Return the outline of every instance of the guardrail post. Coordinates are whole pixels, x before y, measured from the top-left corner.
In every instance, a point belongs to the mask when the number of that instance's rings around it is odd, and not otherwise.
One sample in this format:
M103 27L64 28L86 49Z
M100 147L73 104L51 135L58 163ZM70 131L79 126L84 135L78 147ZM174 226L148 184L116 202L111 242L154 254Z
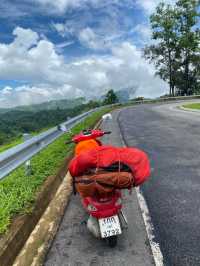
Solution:
M30 176L32 172L31 165L31 160L27 160L29 161L26 161L24 165L25 167L25 174L28 176ZM31 139L32 136L28 133L24 133L23 136L23 138L24 142L29 141L27 140Z

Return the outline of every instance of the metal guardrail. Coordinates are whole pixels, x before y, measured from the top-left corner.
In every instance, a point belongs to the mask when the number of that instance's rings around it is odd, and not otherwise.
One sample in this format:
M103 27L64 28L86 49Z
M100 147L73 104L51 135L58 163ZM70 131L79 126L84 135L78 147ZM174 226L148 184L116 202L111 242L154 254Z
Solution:
M64 133L57 128L59 127L55 127L39 135L34 137L29 140L6 151L0 154L0 180L6 176L12 171L24 163L55 140ZM151 100L131 101L127 103L131 104L135 104L154 103L158 103L174 101L185 100L196 99L200 99L200 94L195 96L187 96L173 97L163 98ZM101 108L99 107L71 119L66 122L61 124L65 126L68 130L74 126L74 125L82 120L88 116L92 113Z
M29 140L12 148L7 150L7 151L0 153L0 179L4 178L6 176L12 171L24 163L40 151L46 147L51 143L54 141L64 133L56 127L55 127L51 129L34 137L33 137ZM92 113L98 110L100 108L96 108L73 118L61 124L61 127L63 124L66 128L68 130L74 126Z
M148 100L140 100L138 101L132 100L128 103L132 104L136 104L149 103L160 103L164 102L179 101L189 100L196 99L200 99L200 95L194 95L190 96L185 96L169 97L165 97L156 99Z

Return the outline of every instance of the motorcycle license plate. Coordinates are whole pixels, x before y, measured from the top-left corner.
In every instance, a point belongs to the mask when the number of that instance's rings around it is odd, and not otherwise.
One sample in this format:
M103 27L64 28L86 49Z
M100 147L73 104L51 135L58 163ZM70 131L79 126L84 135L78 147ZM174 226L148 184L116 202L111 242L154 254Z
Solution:
M99 219L99 221L101 236L102 238L106 238L111 236L121 234L121 228L118 216L117 215L105 218L103 218Z

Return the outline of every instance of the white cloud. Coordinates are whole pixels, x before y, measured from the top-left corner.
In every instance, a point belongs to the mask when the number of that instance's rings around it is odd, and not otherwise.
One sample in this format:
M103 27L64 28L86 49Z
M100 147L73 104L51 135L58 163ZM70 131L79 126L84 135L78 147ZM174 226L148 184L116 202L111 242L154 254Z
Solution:
M82 22L81 21L73 20L66 20L66 22L64 23L52 23L52 27L57 33L63 37L71 36L73 35L77 35L79 32L84 26Z
M94 49L99 47L98 44L98 40L97 36L91 28L88 27L84 29L80 32L79 38L82 43L89 47Z
M122 37L122 36L127 34L128 29L127 25L125 25L120 22L118 17L113 15L113 18L109 15L102 20L102 18L94 18L87 14L84 16L76 19L68 20L64 23L51 23L53 29L56 30L59 35L70 40L72 37L76 40L80 41L82 45L94 50L106 48ZM88 26L91 22L97 25L92 28Z
M8 86L7 86L3 88L1 92L2 95L8 95L12 94L13 88L12 88Z
M37 2L41 5L43 6L49 11L53 13L56 11L60 13L63 13L69 9L79 8L83 8L87 6L88 5L92 5L92 6L97 8L100 7L107 5L115 4L119 4L120 2L120 0L108 0L110 1L104 0L55 0L34 0ZM124 0L127 1L129 2L129 0Z
M16 37L12 43L8 45L0 44L0 78L5 79L10 79L23 80L31 82L57 82L55 76L55 75L62 76L63 73L60 72L61 65L63 64L63 60L61 56L56 53L54 45L48 40L41 40L36 33L29 29L23 29L18 27L12 32Z
M108 44L105 38L103 38L95 33L90 27L88 27L80 31L79 36L79 40L82 44L83 45L91 49L98 50L105 49L108 45Z
M110 51L110 54L103 56L98 55L94 56L88 56L84 58L78 58L72 62L67 63L62 56L57 54L55 45L49 41L40 39L36 33L28 29L17 28L14 32L16 36L14 40L11 44L0 44L0 79L7 80L25 81L29 85L12 88L7 87L0 91L0 97L1 107L23 104L27 104L51 100L51 99L68 98L82 96L89 98L106 93L107 88L112 88L116 90L123 88L132 87L137 88L137 95L142 95L150 97L158 96L166 91L167 85L157 77L154 77L154 67L146 62L142 57L141 51L136 48L133 44L126 42L113 46Z
M37 44L39 37L37 33L32 31L33 30L28 29L24 29L20 27L18 27L13 31L13 35L16 36L15 40L13 44L14 49L17 48L21 49L24 48L25 50L30 48L32 46Z
M130 9L129 0L112 0L108 1L104 0L98 1L94 1L88 0L87 3L92 3L96 2L96 6L99 6L99 10L96 15L92 10L85 8L82 13L78 12L74 12L73 18L67 18L65 22L61 23L51 22L51 28L64 38L68 40L72 39L76 41L80 41L82 45L86 47L91 49L98 50L106 49L115 44L123 39L126 39L129 32L132 28L134 24L134 20L127 15L124 9L127 5ZM104 8L100 8L100 7L104 3ZM121 4L122 8L119 8Z
M133 29L132 32L137 33L140 37L141 39L139 40L144 41L150 41L152 32L151 31L150 25L146 24L140 24L136 25Z
M111 49L113 46L115 41L119 39L121 36L121 34L116 32L117 33L115 33L111 31L110 33L108 29L103 31L102 30L98 30L97 33L92 28L88 27L85 28L80 31L80 32L78 37L81 44L86 47L95 50L104 50Z
M145 11L145 13L149 14L148 15L154 12L156 7L161 1L159 0L136 0L136 4ZM169 4L173 4L177 2L176 0L165 0L164 3Z
M71 41L68 41L64 42L57 44L56 45L57 48L60 49L67 47L73 44L75 42Z
M53 28L57 29L56 30L60 35L64 37L65 35L65 24L61 23L52 23Z
M80 6L81 2L84 2L88 0L55 0L57 1L53 0L36 0L38 3L48 8L49 9L54 8L54 10L51 11L53 11L57 10L57 11L62 13L68 8L72 8Z
M80 89L74 88L68 85L63 85L63 86L56 88L46 86L42 87L32 86L21 86L14 89L9 87L5 87L1 92L0 90L0 99L1 105L0 107L4 107L7 108L20 105L25 105L41 103L48 100L53 100L65 98L76 98L84 95L83 94L83 93Z

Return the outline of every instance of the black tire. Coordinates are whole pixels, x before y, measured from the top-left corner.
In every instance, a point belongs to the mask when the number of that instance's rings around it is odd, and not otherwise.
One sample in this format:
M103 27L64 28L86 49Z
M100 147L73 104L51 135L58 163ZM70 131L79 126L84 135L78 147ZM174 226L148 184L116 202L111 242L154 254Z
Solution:
M111 236L106 239L109 246L109 247L113 248L116 247L117 243L117 236Z

